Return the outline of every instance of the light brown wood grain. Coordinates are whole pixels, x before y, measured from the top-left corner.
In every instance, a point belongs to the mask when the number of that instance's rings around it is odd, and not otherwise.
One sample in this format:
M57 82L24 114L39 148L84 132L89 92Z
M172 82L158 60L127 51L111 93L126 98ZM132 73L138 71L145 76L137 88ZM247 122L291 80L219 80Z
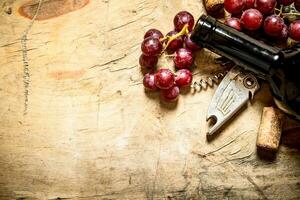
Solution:
M207 129L205 118L207 109L215 88L198 93L181 95L177 105L169 105L160 101L158 93L145 93L142 84L142 75L138 62L141 41L146 30L155 27L166 33L173 29L172 18L178 11L189 10L196 18L205 12L202 3L197 0L168 0L162 1L140 0L125 1L109 0L90 0L88 4L76 10L67 9L67 13L44 20L36 20L27 35L28 68L30 73L27 114L24 116L24 95L22 45L20 40L31 21L19 13L20 6L28 5L28 1L5 0L0 2L1 9L0 18L0 153L0 199L120 199L124 200L143 199L155 200L162 199L300 199L300 158L299 151L282 145L275 161L263 161L257 157L255 144L262 108L272 104L272 99L265 84L253 102L230 123L214 141L207 142L205 134ZM214 56L208 50L203 50L197 54L194 80L198 80L221 68L212 61ZM159 67L171 67L172 60L166 57L159 61ZM42 10L50 11L42 5ZM35 1L31 4L36 5L39 1Z

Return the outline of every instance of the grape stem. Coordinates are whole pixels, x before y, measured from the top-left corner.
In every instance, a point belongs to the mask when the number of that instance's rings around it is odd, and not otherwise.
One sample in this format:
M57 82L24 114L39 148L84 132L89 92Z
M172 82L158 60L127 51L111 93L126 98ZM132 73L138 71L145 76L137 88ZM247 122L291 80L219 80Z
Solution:
M289 15L300 16L300 13L284 13L281 15L285 16Z
M284 13L283 10L283 6L281 5L280 9L275 8L275 12L276 11L280 12L276 15L278 16L282 15L284 17L289 15L296 16L300 16L300 13L292 13L294 12Z
M189 34L188 25L187 23L186 26L185 24L181 31L176 34L172 36L167 36L163 38L160 40L161 42L166 40L168 41L163 50L162 53L166 50L170 43L177 38L183 36L183 35L187 35Z
M280 12L276 15L280 17L282 14L283 8L283 4L282 6L281 4L280 9L276 9L276 8L274 9Z
M164 57L169 58L170 57L174 57L176 55L172 54L170 55L164 55Z

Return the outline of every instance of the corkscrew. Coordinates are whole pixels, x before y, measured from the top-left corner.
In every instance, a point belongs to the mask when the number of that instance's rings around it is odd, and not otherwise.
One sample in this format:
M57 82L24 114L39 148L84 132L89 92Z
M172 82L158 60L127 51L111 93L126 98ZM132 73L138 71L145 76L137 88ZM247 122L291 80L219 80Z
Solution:
M191 84L192 91L195 92L199 92L208 88L213 88L214 86L219 84L226 75L228 73L229 69L233 67L234 65L234 64L231 60L227 59L226 58L221 56L221 57L216 58L214 59L215 63L221 65L224 69L224 70L217 72L216 72L213 74L200 79L200 80L193 82L193 84Z
M226 75L227 71L223 71L225 72L219 72L213 75L206 77L203 78L197 81L193 82L193 85L192 83L191 87L193 91L194 92L199 92L208 88L213 88L214 86L219 84L225 75Z

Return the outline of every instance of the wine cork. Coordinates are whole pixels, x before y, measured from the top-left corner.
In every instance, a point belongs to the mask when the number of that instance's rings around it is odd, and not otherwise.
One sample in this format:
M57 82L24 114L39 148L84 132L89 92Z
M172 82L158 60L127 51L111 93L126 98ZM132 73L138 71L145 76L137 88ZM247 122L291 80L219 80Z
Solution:
M220 17L224 16L224 0L203 0L207 13L212 16L216 17Z
M282 127L284 118L284 114L279 110L272 107L264 107L262 117L258 133L257 142L257 146L260 150L264 150L268 151L275 152L278 150L279 145L282 131Z

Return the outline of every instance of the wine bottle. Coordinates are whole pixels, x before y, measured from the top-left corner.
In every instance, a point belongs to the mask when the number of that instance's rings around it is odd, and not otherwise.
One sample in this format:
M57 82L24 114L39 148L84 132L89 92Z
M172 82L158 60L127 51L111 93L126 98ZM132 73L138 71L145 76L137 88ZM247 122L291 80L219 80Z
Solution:
M290 48L282 49L268 45L249 36L216 20L216 19L210 16L201 15L192 33L191 38L193 42L231 60L241 67L254 73L257 77L269 82L272 93L279 108L300 120L300 72L300 47L299 43Z

